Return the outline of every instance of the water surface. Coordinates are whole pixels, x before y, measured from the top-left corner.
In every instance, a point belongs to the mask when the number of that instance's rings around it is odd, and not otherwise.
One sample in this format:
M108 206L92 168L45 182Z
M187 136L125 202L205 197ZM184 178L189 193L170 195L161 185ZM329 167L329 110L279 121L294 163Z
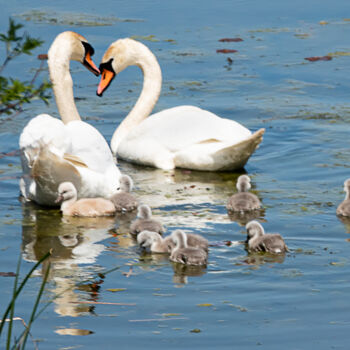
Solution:
M240 349L347 349L349 340L349 244L350 222L342 222L335 215L336 208L344 196L342 186L349 173L349 60L350 14L348 1L237 1L134 1L104 2L102 6L90 1L44 3L35 0L6 2L0 15L1 32L7 29L8 15L22 22L29 33L46 41L38 53L46 52L53 38L62 30L74 30L87 37L96 49L95 62L99 61L109 44L120 37L134 36L150 47L159 60L163 74L163 90L155 111L183 104L193 104L243 124L253 131L266 127L264 141L243 170L235 173L204 173L179 170L168 172L120 163L121 170L131 175L136 185L135 194L152 207L154 215L164 223L168 234L177 228L201 234L212 241L207 268L188 268L171 264L165 256L143 254L127 232L133 216L94 220L62 219L58 210L49 210L20 202L18 184L21 171L18 153L18 138L25 124L35 115L45 112L58 116L54 102L48 107L39 102L31 103L20 116L0 121L0 272L14 272L20 254L23 276L44 252L53 247L52 267L42 305L55 298L33 326L32 333L42 349L115 349L163 348ZM83 118L93 125L109 140L115 128L132 107L142 87L142 77L138 68L129 68L117 77L102 99L94 95L98 80L77 63L71 63L78 108ZM245 240L245 228L226 214L225 201L235 190L236 178L244 172L251 176L254 190L265 206L261 219L267 232L281 232L292 252L283 257L248 255L242 244L227 246L220 242ZM19 301L15 314L28 320L45 266L30 281ZM35 55L17 60L7 70L7 74L27 80L38 63ZM2 311L11 297L13 277L0 277L3 294L0 304ZM308 62L305 57L333 54L332 61ZM223 43L217 40L226 37L241 37L243 42ZM217 49L237 49L235 54L218 54ZM105 275L101 274L112 268L117 270ZM21 331L21 324L16 324L15 332ZM113 305L100 303L123 303L128 305Z

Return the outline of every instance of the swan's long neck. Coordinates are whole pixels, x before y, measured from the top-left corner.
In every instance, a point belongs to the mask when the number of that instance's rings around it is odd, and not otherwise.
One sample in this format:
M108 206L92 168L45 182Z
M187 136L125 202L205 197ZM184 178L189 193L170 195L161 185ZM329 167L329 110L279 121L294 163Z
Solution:
M133 64L139 66L143 72L144 80L141 94L133 108L114 133L111 142L111 148L114 154L116 154L119 145L123 138L136 126L149 116L153 109L159 97L161 89L162 79L161 70L156 58L150 50L145 47L140 47L135 53L135 58L137 54L137 58Z
M73 83L69 68L70 59L73 53L70 45L65 45L64 48L60 47L59 43L54 42L49 50L48 67L49 65L50 78L52 83L57 107L62 120L66 124L71 121L76 120L81 120L74 101L73 88Z

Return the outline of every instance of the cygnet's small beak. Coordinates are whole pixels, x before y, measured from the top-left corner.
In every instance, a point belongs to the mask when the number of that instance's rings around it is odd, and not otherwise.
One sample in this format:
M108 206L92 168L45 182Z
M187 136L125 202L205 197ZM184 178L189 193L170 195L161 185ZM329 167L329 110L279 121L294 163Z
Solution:
M59 203L64 199L62 195L59 195L55 201L55 203Z

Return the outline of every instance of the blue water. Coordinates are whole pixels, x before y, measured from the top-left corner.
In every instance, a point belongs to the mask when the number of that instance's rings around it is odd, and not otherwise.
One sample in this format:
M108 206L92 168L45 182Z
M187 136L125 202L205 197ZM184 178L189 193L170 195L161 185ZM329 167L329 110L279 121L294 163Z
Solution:
M127 232L133 217L97 220L63 220L58 210L47 210L20 202L18 182L21 172L18 152L18 138L25 124L38 113L47 112L58 117L53 99L48 107L38 101L27 105L24 112L14 118L0 119L0 272L14 272L20 255L22 277L45 251L53 247L52 267L41 307L53 301L34 323L32 333L40 349L116 349L163 348L240 349L348 349L350 272L349 255L350 222L341 222L335 215L336 206L344 199L343 182L349 176L350 56L338 55L330 61L308 62L304 58L338 52L350 53L350 3L346 1L190 1L106 1L100 4L90 1L41 2L34 0L3 2L0 17L0 33L6 30L9 15L24 24L29 34L46 41L36 54L46 52L55 36L63 30L74 30L85 36L96 49L94 59L98 63L109 43L121 37L137 36L156 54L163 72L163 90L155 111L183 104L197 105L224 117L236 120L252 130L266 128L264 141L245 166L245 172L251 176L254 190L262 200L265 210L261 220L267 232L281 232L291 251L284 257L248 255L242 244L230 246L217 245L210 248L207 269L179 269L162 256L142 254ZM230 219L225 210L226 200L235 190L236 173L201 173L178 170L170 172L134 166L121 161L121 170L131 175L136 185L135 193L143 202L152 206L154 215L165 224L168 234L177 228L201 234L213 242L245 240L245 228ZM109 140L115 128L133 106L142 87L142 77L138 68L129 68L118 76L102 99L95 95L98 80L77 63L71 63L79 113ZM15 315L28 320L44 270L38 270L25 288L17 304ZM34 55L17 59L4 73L22 79L31 79L32 69L40 64ZM0 277L2 292L0 311L4 309L11 297L13 277ZM66 329L90 330L90 335L64 335L56 333ZM226 37L241 37L243 42L223 43L217 40ZM220 54L215 51L223 48L239 50L233 54ZM15 335L23 330L22 324L16 320ZM101 302L133 304L129 305L105 305ZM157 41L141 39L152 34ZM97 275L113 268L117 270L105 275ZM30 338L27 348L34 348ZM120 287L118 292L108 291Z

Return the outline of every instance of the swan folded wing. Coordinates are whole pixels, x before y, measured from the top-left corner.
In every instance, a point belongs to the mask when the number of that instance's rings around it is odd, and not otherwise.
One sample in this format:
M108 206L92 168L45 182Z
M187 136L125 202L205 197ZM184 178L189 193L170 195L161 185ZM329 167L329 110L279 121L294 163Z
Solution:
M39 204L48 205L52 205L57 197L57 191L59 183L68 181L73 183L79 192L81 185L81 177L74 165L46 149L41 149L40 153L35 161L30 175L36 184L36 197Z
M260 129L248 138L240 142L233 144L229 142L202 142L175 153L174 160L176 167L189 168L197 170L220 171L229 171L241 168L243 168L249 158L261 142L265 129Z
M68 153L77 157L91 170L100 173L105 173L109 167L114 166L113 156L106 141L100 133L92 126L82 121L72 121L66 125L67 131L71 139L71 146Z
M205 143L212 140L215 141L237 143L251 136L251 132L246 128L235 121L221 118L210 112L206 111L194 106L181 106L165 110L150 116L140 124L133 129L126 138L131 140L136 138L141 140L146 137L153 138L165 147L172 152L176 152L198 143Z
M61 121L46 114L41 114L31 120L23 130L20 136L19 143L22 155L22 164L24 171L29 167L31 168L34 162L38 156L42 148L48 148L53 153L59 156L63 156L64 152L70 147L70 139L67 137L64 124Z

